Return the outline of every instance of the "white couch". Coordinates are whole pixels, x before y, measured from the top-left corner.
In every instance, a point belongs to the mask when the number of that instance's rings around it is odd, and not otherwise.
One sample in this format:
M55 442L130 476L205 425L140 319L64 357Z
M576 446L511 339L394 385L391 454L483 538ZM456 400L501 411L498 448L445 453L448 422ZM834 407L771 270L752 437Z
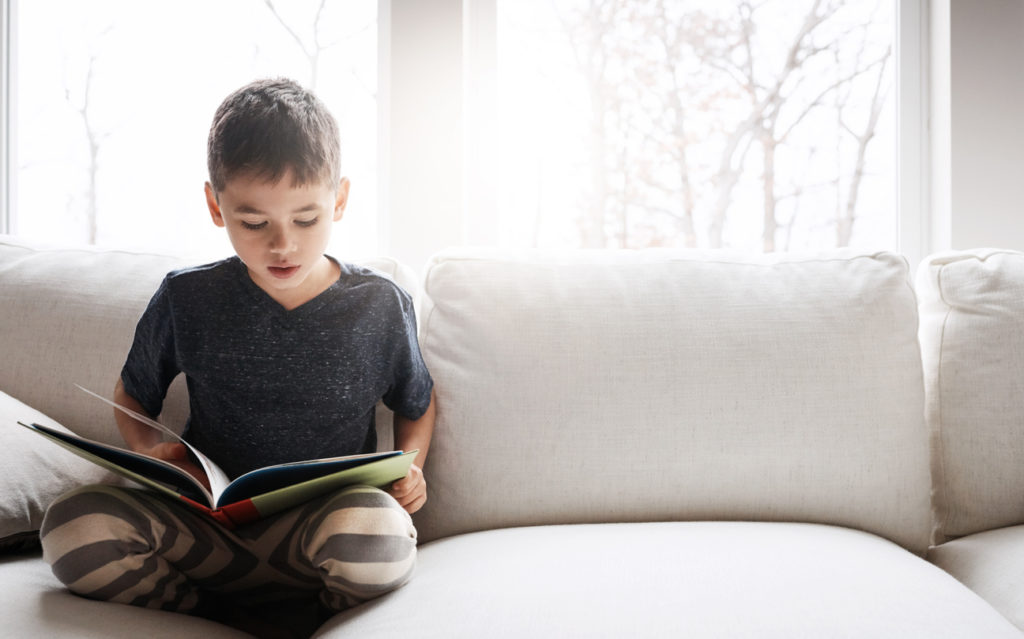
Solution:
M460 250L442 253L428 263L422 285L394 260L371 261L418 295L421 346L437 385L438 423L427 467L430 501L415 518L420 535L419 564L412 582L396 592L332 618L317 637L1019 637L1024 624L1024 513L1024 254L1004 250L949 254L926 259L913 283L904 258L888 253L835 252L813 256L745 256L716 252L582 252L567 254ZM0 534L9 550L0 560L0 637L234 637L241 633L208 621L78 598L62 589L30 542L46 502L70 486L103 478L96 470L13 424L16 419L51 420L99 440L119 441L108 409L74 388L74 383L107 392L127 351L136 319L164 273L184 263L180 258L82 249L46 249L0 236L0 462L3 468ZM179 426L186 404L181 384L174 386L163 421Z

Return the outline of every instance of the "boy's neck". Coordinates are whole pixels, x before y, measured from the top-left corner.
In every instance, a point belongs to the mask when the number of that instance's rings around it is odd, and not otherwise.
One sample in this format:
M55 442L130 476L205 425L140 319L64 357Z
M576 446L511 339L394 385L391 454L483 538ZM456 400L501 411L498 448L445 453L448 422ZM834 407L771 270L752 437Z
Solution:
M294 288L277 289L264 286L249 272L250 279L260 288L285 309L289 311L299 307L314 299L324 292L338 280L341 273L339 265L331 259L322 255L311 271L300 285Z

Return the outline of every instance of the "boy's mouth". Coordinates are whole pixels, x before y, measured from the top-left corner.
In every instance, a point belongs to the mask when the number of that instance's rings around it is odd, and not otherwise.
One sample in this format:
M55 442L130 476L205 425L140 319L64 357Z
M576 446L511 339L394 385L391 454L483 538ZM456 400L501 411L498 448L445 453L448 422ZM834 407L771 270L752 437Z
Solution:
M281 266L269 266L268 269L271 274L276 278L282 279L286 279L292 276L300 267L296 265L285 265Z

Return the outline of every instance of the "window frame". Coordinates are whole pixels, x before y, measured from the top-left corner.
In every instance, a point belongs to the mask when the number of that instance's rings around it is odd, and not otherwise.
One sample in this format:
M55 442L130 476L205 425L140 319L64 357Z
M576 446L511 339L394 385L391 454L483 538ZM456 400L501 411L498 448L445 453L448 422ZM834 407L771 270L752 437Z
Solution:
M930 111L930 71L929 0L897 0L894 40L896 44L897 148L896 210L898 218L898 247L912 269L927 255L948 246L948 240L940 239L937 221L931 217L931 146L929 133Z
M17 14L17 0L0 0L0 233L11 234L15 229L15 222L12 210L13 204L16 200L14 192L18 181L13 178L13 172L17 166L15 154L17 146L14 137L16 133L16 101L12 98L15 94L16 80L13 74L16 68L16 56L17 52L14 26Z

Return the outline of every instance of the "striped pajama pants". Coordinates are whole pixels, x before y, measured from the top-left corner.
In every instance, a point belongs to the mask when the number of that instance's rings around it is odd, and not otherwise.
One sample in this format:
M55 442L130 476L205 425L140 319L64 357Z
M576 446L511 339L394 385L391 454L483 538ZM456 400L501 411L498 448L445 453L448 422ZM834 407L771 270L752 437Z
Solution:
M282 601L319 598L319 605L336 612L396 589L410 578L416 558L416 531L407 512L386 492L367 486L355 486L235 530L228 530L188 506L140 489L106 486L85 486L63 496L51 505L40 528L44 555L57 578L73 592L90 598L206 616L205 609L225 601L242 602L252 610Z

